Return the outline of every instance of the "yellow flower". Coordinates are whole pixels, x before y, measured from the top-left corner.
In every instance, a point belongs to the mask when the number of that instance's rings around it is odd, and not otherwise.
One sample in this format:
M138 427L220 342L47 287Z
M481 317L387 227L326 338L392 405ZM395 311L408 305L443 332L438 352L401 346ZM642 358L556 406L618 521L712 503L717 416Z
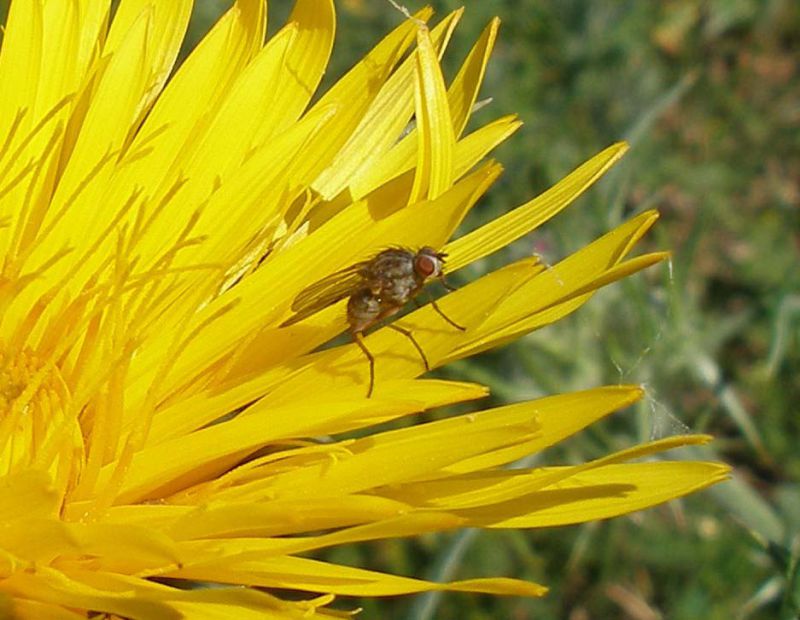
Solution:
M0 614L21 618L79 618L98 612L133 618L285 618L322 616L335 595L378 596L438 589L539 596L543 586L500 577L439 584L325 563L303 555L330 546L465 527L530 528L605 518L644 508L713 484L727 474L722 464L630 460L709 438L686 436L649 443L582 465L508 471L502 466L554 443L643 396L639 386L602 387L369 435L364 429L433 407L484 396L480 385L427 379L419 357L401 333L381 328L365 340L376 361L375 395L365 397L368 364L354 344L312 352L346 327L340 303L282 329L297 294L312 282L392 245L444 248L452 272L524 235L564 208L625 152L622 143L607 148L542 195L478 230L448 242L466 213L499 174L499 165L480 161L520 124L507 116L464 135L498 26L490 23L448 88L437 64L461 12L427 30L427 10L393 31L329 91L314 98L333 43L335 17L331 0L299 0L288 24L265 44L265 8L261 0L238 0L179 68L171 75L191 10L191 2L123 0L109 26L110 0L16 0L11 4L0 57L0 307ZM441 309L467 328L450 329L429 305L402 318L434 368L508 341L578 309L597 288L663 259L663 253L626 257L657 216L648 211L553 267L525 258L441 298ZM288 602L259 589L236 587L193 588L196 583L307 591L305 602ZM341 439L341 434L358 429L361 439Z

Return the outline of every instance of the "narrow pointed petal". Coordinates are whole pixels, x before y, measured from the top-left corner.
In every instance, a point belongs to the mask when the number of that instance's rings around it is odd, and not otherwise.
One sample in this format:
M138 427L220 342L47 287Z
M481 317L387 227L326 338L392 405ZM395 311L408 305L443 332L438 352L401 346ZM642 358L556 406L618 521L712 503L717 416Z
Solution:
M414 109L414 87L416 55L413 55L403 63L387 81L352 135L332 163L329 169L322 173L312 186L326 199L332 198L347 187L352 177L358 174L358 170L388 151L395 142L408 122ZM432 45L439 49L445 44L461 13L456 11L448 16L432 29L430 36Z
M291 43L282 68L282 74L276 77L274 83L280 83L273 105L265 109L261 131L254 136L257 143L262 143L272 135L281 131L297 120L304 111L316 90L327 66L332 48L335 30L335 14L332 0L297 0L287 23L298 31Z
M483 510L456 512L476 525L491 527L546 527L614 517L643 509L696 491L727 479L730 468L717 463L653 462L612 465L595 469L565 480L552 489L545 489L535 497L514 500L513 516L511 506L496 505Z
M448 244L445 248L451 258L448 262L449 271L454 271L467 264L489 254L528 233L560 212L579 196L623 156L629 147L623 143L618 143L609 147L586 162L547 191L525 204L478 229Z
M444 81L428 30L421 28L417 35L417 59L415 75L415 115L418 133L417 166L409 202L414 203L423 198L435 199L451 186L454 178L453 152L455 145L455 137Z
M234 561L230 569L213 567L187 567L170 575L201 580L228 581L238 582L244 581L265 587L274 587L333 593L354 596L387 596L432 591L446 591L477 592L506 595L539 597L546 593L546 588L537 584L511 579L475 579L441 584L415 579L406 578L300 558L284 557L249 562L243 561L238 567Z

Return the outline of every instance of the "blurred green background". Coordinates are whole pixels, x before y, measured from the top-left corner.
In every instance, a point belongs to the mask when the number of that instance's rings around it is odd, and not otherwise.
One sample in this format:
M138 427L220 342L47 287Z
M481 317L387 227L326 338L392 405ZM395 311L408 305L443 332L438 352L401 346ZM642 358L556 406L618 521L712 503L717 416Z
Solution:
M492 385L491 405L610 383L645 383L649 397L637 408L621 413L540 457L543 462L578 462L658 436L705 431L718 437L710 450L675 456L724 460L736 467L733 481L682 501L609 522L537 531L461 533L336 550L329 557L337 561L436 580L501 575L537 580L552 589L541 601L464 595L336 602L341 608L363 607L365 618L514 619L765 619L798 617L800 582L796 568L800 511L797 401L800 396L800 216L800 4L790 0L726 0L657 2L565 0L470 0L444 61L450 77L492 15L504 22L481 95L494 101L475 115L478 124L515 111L526 125L495 154L507 170L468 223L475 225L521 204L610 143L625 138L634 147L624 160L579 202L547 226L461 275L464 280L533 251L552 263L642 210L658 207L663 218L642 249L672 249L673 262L605 289L571 318L502 349L449 367L445 375ZM337 42L325 85L331 83L403 18L384 0L340 0ZM187 48L195 43L230 2L198 0ZM283 24L291 2L274 0L270 7L270 33ZM463 3L434 1L438 17ZM424 3L408 0L405 5L414 12Z

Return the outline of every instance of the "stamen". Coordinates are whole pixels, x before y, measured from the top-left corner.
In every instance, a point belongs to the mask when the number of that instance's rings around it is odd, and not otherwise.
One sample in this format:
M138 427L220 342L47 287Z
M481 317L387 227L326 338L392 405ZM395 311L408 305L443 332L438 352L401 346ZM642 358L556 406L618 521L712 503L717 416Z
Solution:
M73 207L78 198L98 175L107 164L111 163L116 155L117 151L112 151L105 154L81 181L59 210L54 215L49 222L39 233L36 240L36 245L41 244L60 223L65 214ZM140 194L142 190L138 190ZM136 189L133 193L136 194Z
M135 134L137 141L135 150L131 149L120 155L118 169L130 164L138 160L146 157L152 152L154 147L150 145L157 137L165 132L168 128L168 124L164 123L146 136L139 134Z
M30 172L34 170L36 163L31 159L17 174L15 177L0 189L0 199L1 199L15 188Z
M95 255L106 240L118 227L123 218L133 206L142 194L142 188L137 188L132 193L124 204L120 206L119 210L113 219L97 237L94 241L75 262L54 288L57 291L65 288L71 279L88 263L90 258ZM100 273L104 267L108 265L110 261L106 260L97 271L96 273ZM37 241L42 241L40 237Z
M160 389L175 363L188 345L208 327L238 304L238 299L219 309L186 334L185 329L179 329L172 344L163 356L163 360L154 374L154 378L148 389L142 404L136 406L136 419L122 422L133 422L133 427L127 435L107 480L103 487L97 489L93 499L86 511L86 518L92 518L110 507L123 485L134 454L141 450L148 436L158 401L162 398ZM180 322L183 326L189 322Z
M95 488L102 467L112 460L119 449L120 435L122 425L123 408L124 379L127 372L127 363L129 359L125 359L116 364L109 381L107 390L94 400L94 415L90 426L82 420L84 432L90 431L89 450L85 467L80 481L80 485L75 491L81 497L90 496Z
M51 156L55 155L57 146L63 134L63 124L58 124L42 151L42 156L35 161L32 177L27 187L21 209L16 219L16 226L10 242L7 258L13 263L22 252L35 233L50 203L47 199L40 200L38 210L34 204L34 192L42 188L39 183L39 179L45 177L46 169Z
M33 140L56 115L59 111L69 103L74 98L74 94L70 94L61 99L45 114L28 134L23 138L18 146L10 156L7 164L0 173L0 178L7 176L10 170L22 157L22 153L26 150ZM20 123L27 112L27 109L19 110L12 124L12 126L3 148L3 153L11 143Z
M145 219L143 208L141 214L141 224L139 216L130 236L131 246L128 252L131 252L134 245L138 245L152 226L156 220L163 212L180 190L189 180L182 175L179 175L163 196ZM196 213L201 213L204 207L205 202L196 209ZM196 223L197 217L193 216L190 221Z
M16 134L28 110L27 108L19 108L10 126L4 142L0 150L0 161L2 161L11 145Z

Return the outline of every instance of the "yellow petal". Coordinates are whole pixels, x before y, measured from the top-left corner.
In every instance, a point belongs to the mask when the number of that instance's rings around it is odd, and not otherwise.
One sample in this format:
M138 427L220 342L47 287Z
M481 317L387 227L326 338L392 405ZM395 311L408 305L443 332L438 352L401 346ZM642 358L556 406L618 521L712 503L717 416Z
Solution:
M550 306L540 307L534 312L524 306L524 302L534 289L538 289L542 282L531 283L529 287L515 291L515 295L508 298L504 307L498 307L498 321L504 315L509 321L502 327L488 321L486 325L481 326L481 330L485 335L477 333L470 343L453 351L452 356L447 358L443 363L493 347L500 346L523 334L550 324L576 310L585 303L600 288L664 260L669 256L663 252L634 258L608 270L596 278L583 282L579 294L570 294L565 290L562 300Z
M121 615L125 617L158 620L176 620L180 617L177 612L171 610L165 603L138 596L133 590L112 593L107 590L99 590L85 585L57 571L45 566L38 566L33 572L16 572L4 579L4 591L19 598L38 600L43 603L89 610L100 610Z
M299 118L316 90L327 66L332 48L335 29L335 20L334 7L331 0L297 0L288 21L289 26L297 31L297 35L293 38L283 65L281 74L275 78L274 84L280 84L280 88L274 90L275 100L270 106L263 110L261 128L254 136L254 143L263 144L271 136L285 129Z
M279 136L272 139L269 146L250 153L246 160L241 150L242 160L230 170L223 185L214 191L210 184L205 188L189 183L181 192L181 199L188 199L187 206L193 207L205 200L197 222L191 232L206 241L194 252L175 258L171 265L178 267L217 260L222 265L230 264L240 255L254 236L271 222L275 222L291 204L296 193L316 171L298 155L316 135L323 132L334 117L336 110L322 108L308 115ZM157 250L164 251L163 240L167 236L163 228L160 236L155 228L142 243L142 252L151 257L159 256ZM191 275L184 279L184 285L194 288L200 282L208 280L208 276L198 272L196 282L191 282ZM207 181L213 178L206 163L202 165L196 176ZM215 127L215 137L228 130L223 126ZM201 151L201 161L207 154L213 163L218 157ZM231 148L231 159L236 162L238 148ZM223 174L226 167L219 166ZM155 246L160 241L162 247Z
M489 23L469 53L448 91L448 97L455 135L460 137L472 113L473 109L497 35L500 23L499 18L493 18Z
M17 598L13 603L14 615L15 620L38 620L42 618L47 618L53 620L85 620L86 616L84 612L75 612L65 608L61 605L57 603L53 604L44 603L34 600Z
M628 147L622 142L609 147L583 164L547 191L525 204L470 233L448 244L444 249L448 254L448 271L454 271L471 262L489 254L521 237L556 215L578 197L624 155Z
M226 468L226 463L233 463L244 454L265 444L295 437L320 434L337 427L344 429L353 427L358 420L383 417L391 419L419 411L427 405L424 401L411 399L404 396L396 400L372 401L359 394L357 398L346 395L340 400L331 399L326 405L326 415L323 419L305 402L287 402L285 407L273 407L268 413L274 422L265 426L260 415L244 416L200 430L187 436L179 436L172 440L161 442L137 452L127 473L121 501L132 501L132 497L148 496L158 489L164 494L170 494L170 489L177 490ZM80 499L91 494L96 485L107 484L117 464L111 463L101 471L97 482L81 485L75 492L75 499ZM452 393L461 397L465 395L462 389ZM475 391L471 389L467 395L474 395ZM165 458L170 465L164 466ZM330 458L324 455L323 460Z
M116 598L95 597L99 604L88 608L93 609L113 609L106 600L118 605L122 602L133 611L129 617L145 620L152 618L218 618L222 620L229 618L265 618L279 620L290 618L313 618L318 616L315 612L316 607L331 603L332 597L324 596L306 601L286 602L266 593L240 587L232 588L194 589L184 590L142 579L104 572L74 569L65 572L67 578L81 590L90 594L95 592L116 593ZM151 602L149 607L137 608L132 604L140 600Z
M105 28L108 17L109 5L108 0L81 0L77 2L56 3L51 1L44 5L41 68L47 73L47 79L38 80L36 75L28 75L28 82L38 86L35 106L31 110L33 119L38 119L66 96L74 95L84 84L87 74L99 55L100 31ZM4 75L5 68L0 67L0 74ZM5 118L0 111L0 117ZM10 30L10 23L6 33Z
M447 96L454 136L460 136L467 122L485 71L485 67L495 39L499 21L494 19L484 31L479 40L470 52L448 91ZM361 169L350 184L350 195L355 201L399 175L414 167L416 162L418 143L418 129L416 128L394 145L384 157ZM482 154L477 157L471 157L463 152L470 152L471 144L462 146L460 141L456 146L454 157L456 178L461 176L486 154L491 147L481 148ZM478 135L482 128L473 133L473 141Z
M84 119L72 153L51 203L45 225L69 203L72 196L100 163L107 160L110 153L118 154L128 138L131 126L138 117L151 84L151 79L146 62L147 39L152 17L151 12L145 11L135 22L110 60L98 83L95 95ZM48 241L57 248L90 245L116 215L113 209L99 210L96 207L102 195L101 190L112 174L107 165L96 177L96 183L81 194L60 218ZM30 259L36 267L50 257L51 248L40 242ZM48 270L48 276L54 278L64 273L76 257L71 257L70 262L63 261ZM89 270L98 265L96 259L87 258Z
M196 132L194 139L183 153L182 172L187 180L187 187L182 190L182 202L189 204L200 204L218 187L226 182L232 174L236 172L253 150L261 146L261 142L253 139L275 105L277 95L274 84L278 83L286 61L286 53L297 35L297 29L293 24L282 29L248 64L232 81L203 132ZM164 231L158 230L151 234L165 237ZM188 213L182 217L188 219Z
M5 527L0 535L3 549L27 560L45 565L59 564L63 566L71 558L95 557L94 564L99 568L130 574L155 567L180 565L175 542L160 532L126 524L94 523L68 523L53 519L31 519L26 522L16 522Z
M515 115L509 115L496 120L476 130L457 142L455 149L455 175L459 178L485 157L488 153L512 135L522 124Z
M536 277L514 291L473 334L465 334L466 343L454 349L448 360L474 353L505 342L518 335L550 323L573 311L586 302L596 289L624 275L666 259L666 254L647 255L633 260L627 268L616 269L616 264L620 262L657 219L657 213L651 211L639 215L554 266L543 271ZM442 301L442 309L447 308L447 301L452 295Z
M423 198L435 199L452 185L454 177L453 152L455 143L455 138L444 81L434 49L427 28L419 28L417 35L417 59L415 75L415 110L418 134L417 166L409 202L414 203Z
M497 414L507 411L524 411L530 407L541 425L541 434L528 441L454 464L446 468L446 472L456 474L482 470L513 462L525 456L531 455L572 435L598 420L639 400L644 393L640 386L621 386L602 387L580 392L569 393L538 399L529 403L522 403L484 412L489 416L491 411Z
M349 185L351 179L361 167L377 159L393 145L407 124L413 110L414 102L414 85L416 55L405 61L385 83L347 142L341 149L329 168L314 182L313 187L326 199L331 199ZM431 43L438 48L444 44L461 14L460 10L444 18L431 32Z
M388 519L406 511L409 507L399 502L377 497L349 495L344 503L341 496L313 498L286 501L274 500L264 503L232 503L199 507L173 523L167 532L176 540L187 540L203 538L262 537L296 535L304 532L325 530ZM286 515L292 515L292 519L286 519Z
M44 472L33 470L3 476L0 480L0 522L7 523L20 519L24 519L40 517L53 517L57 514L59 500L57 491L50 479Z
M0 52L0 91L4 92L0 100L0 135L5 137L16 116L19 111L33 108L38 87L43 53L43 8L41 0L29 2L16 2L11 5L3 34L2 48Z
M329 393L326 402L349 401L351 409L347 417L324 416L301 416L300 422L306 425L297 429L298 435L342 433L352 429L386 422L403 415L429 408L443 406L480 398L488 395L488 389L481 385L468 383L436 380L391 380L382 385L380 400L374 407L364 408L364 392L360 387L351 386L338 393ZM152 444L183 436L218 419L221 413L236 410L263 396L267 386L259 378L240 384L234 388L199 394L159 412L153 423ZM257 403L246 411L245 415L273 415L269 410L284 404L288 405L317 400L313 394L308 394L300 401L283 401L273 397L261 404Z
M163 531L169 527L176 521L195 509L195 505L180 505L161 503L147 503L116 506L112 506L106 511L104 519L105 523L115 523L146 527L155 530ZM72 502L65 512L65 518L70 519L78 517L82 502Z
M277 540L276 551L281 554L297 554L330 547L377 540L416 536L428 533L448 531L465 526L465 521L461 518L445 512L418 511L339 530L317 536L308 536ZM250 554L251 559L257 557Z
M124 45L129 31L145 13L152 13L148 19L149 29L147 40L147 57L146 64L152 76L151 86L154 90L151 97L160 90L174 64L187 27L192 8L192 2L188 0L177 0L165 4L154 3L150 0L122 0L115 11L114 18L103 49L104 54L113 55Z
M181 172L173 167L177 154L188 144L195 144L205 131L222 96L227 94L231 81L260 46L263 33L263 3L258 0L240 0L218 23L183 64L150 113L127 151L129 160L112 176L108 166L118 155L139 109L143 108L152 89L152 82L145 59L152 11L142 12L118 46L96 90L88 101L89 108L74 151L49 211L58 215L62 206L69 207L67 214L61 216L45 247L40 247L37 256L50 251L51 247L74 243L73 235L79 230L82 249L92 245L85 237L90 228L101 238L109 235L108 223L120 218L134 220L133 216L112 209L96 210L98 202L116 205L118 209L133 197L155 193L160 186L169 187L178 180ZM92 255L78 252L73 260L75 264L83 264L84 273L91 272L95 263ZM160 29L166 43L171 42L176 32L174 20ZM170 233L176 228L174 216L166 226ZM161 235L162 243L171 241L173 237ZM50 269L49 276L54 278L60 271ZM94 227L85 227L84 220L92 221ZM117 134L109 133L109 122L116 130ZM161 219L151 226L157 228Z
M497 424L495 419L489 417L464 416L374 435L365 440L357 440L347 445L350 456L339 459L334 463L327 459L318 463L309 463L302 467L285 473L277 472L268 479L269 487L276 497L298 497L334 493L350 493L419 478L455 462L513 443L525 440L539 433L540 429L535 419L522 420L512 424Z
M261 47L264 27L264 5L260 0L237 0L234 6L217 23L182 64L160 96L131 146L131 152L146 152L146 157L134 157L121 175L130 185L151 188L151 192L164 183L164 178L177 174L176 163L184 161L177 154L196 146L197 141L204 135L222 101L229 95L231 87L244 67Z
M336 120L325 134L326 140L315 143L314 152L319 154L323 161L330 162L348 140L359 124L408 46L414 38L415 26L412 21L407 20L385 38L354 67L324 94L311 110L324 106L334 105L339 111ZM428 19L431 13L431 9L423 9L415 17L422 21ZM322 176L331 174L333 169L328 169ZM318 178L314 185L320 185Z
M355 596L386 596L431 591L446 591L477 592L504 595L539 597L546 593L546 588L534 583L502 578L465 580L441 584L391 575L312 560L292 557L285 557L240 562L230 561L221 566L188 567L167 575L192 579L238 583L244 582L267 587L287 588Z
M524 500L541 491L544 502L548 494L547 490L557 488L565 480L572 478L579 479L584 472L637 458L647 457L670 449L691 445L701 445L711 440L707 435L694 436L679 436L620 451L599 459L579 465L567 467L542 467L533 469L483 470L460 476L444 476L424 482L417 481L413 484L397 485L378 492L385 496L424 509L436 508L464 515L464 510L498 505L500 511L507 511L515 500Z
M373 192L378 196L391 187L393 192L403 196L403 202L407 202L412 188L415 149L408 151L408 156L395 149L369 170L369 176L356 178L347 198L360 199ZM492 150L516 131L522 124L514 114L501 118L478 129L457 142L454 148L454 178L460 178L470 170ZM329 204L337 211L343 206L335 201ZM406 144L405 140L398 145L397 149ZM394 177L403 176L398 179Z
M514 506L503 505L480 509L456 512L478 526L511 528L518 527L542 527L575 523L608 518L640 510L694 492L725 480L730 468L718 463L686 462L651 462L643 463L610 465L588 471L562 481L552 488L532 495L528 498L518 498L513 501Z

